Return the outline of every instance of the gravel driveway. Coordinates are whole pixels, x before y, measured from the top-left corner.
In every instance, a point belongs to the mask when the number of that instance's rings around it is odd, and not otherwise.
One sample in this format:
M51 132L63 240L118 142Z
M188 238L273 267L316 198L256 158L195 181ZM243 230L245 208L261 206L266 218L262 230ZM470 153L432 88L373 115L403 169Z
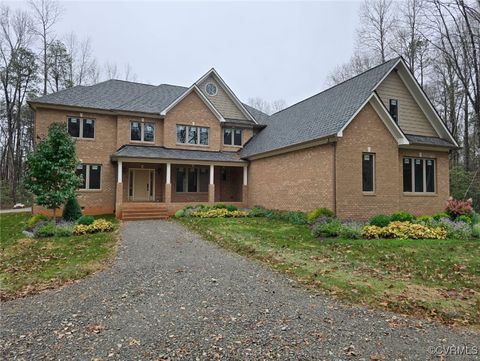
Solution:
M1 305L0 358L10 360L40 360L44 359L67 360L104 360L223 359L227 360L258 359L344 360L349 359L380 360L438 360L429 350L454 345L480 349L480 335L439 325L422 323L377 311L343 305L323 295L316 295L304 290L284 276L205 241L174 223L162 221L125 222L118 258L112 268L73 285L24 299L7 302ZM449 357L454 360L480 359L479 355Z

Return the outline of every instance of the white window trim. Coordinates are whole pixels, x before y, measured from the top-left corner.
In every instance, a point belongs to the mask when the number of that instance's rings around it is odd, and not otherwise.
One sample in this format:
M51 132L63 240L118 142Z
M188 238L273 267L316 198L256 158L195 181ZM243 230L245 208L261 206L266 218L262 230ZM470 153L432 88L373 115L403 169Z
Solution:
M175 133L176 143L177 145L188 146L194 146L209 147L210 137L210 127L198 125L194 125L176 124ZM197 142L193 144L188 142L188 138L189 128L190 128L195 126L198 130L197 131L197 138L196 140ZM186 128L186 132L185 143L178 142L177 134L178 128L179 126L183 126ZM200 141L200 128L204 128L208 130L207 144L201 144Z
M371 152L363 152L362 155L362 193L366 195L374 195L376 192L376 154ZM363 159L364 155L369 155L373 157L373 168L372 175L373 179L372 180L372 188L374 188L370 191L367 191L363 190Z
M86 167L85 180L85 188L80 188L77 190L82 191L102 191L102 184L103 186L102 177L103 173L102 168L103 168L102 164L99 164L81 163L81 165ZM100 186L97 190L97 188L91 189L89 188L90 174L90 167L92 166L96 166L100 167Z
M156 124L153 122L149 121L145 122L141 121L131 120L130 123L130 142L149 143L155 143L156 135ZM150 141L144 140L144 134L145 124L151 124L153 127L153 140ZM133 140L132 137L132 124L134 123L139 123L141 132L140 135L141 140Z
M79 120L80 121L79 130L79 136L77 137L70 135L72 138L86 140L95 140L96 136L96 118L92 118L73 116L67 116L67 133L68 131L68 124L70 120L74 118ZM93 130L94 134L93 138L84 138L83 135L83 121L85 120L93 120L94 124L94 128Z
M242 147L243 145L243 133L244 133L242 128L234 127L225 127L224 129L223 127L222 141L224 146ZM241 140L240 145L235 145L234 142L234 134L235 130L240 130L241 132ZM225 130L230 130L231 132L231 142L230 144L226 143L225 142Z
M412 172L411 179L412 191L408 192L403 190L403 181L402 184L402 190L405 195L435 195L437 191L437 172L436 159L432 158L413 157L405 156L402 159L402 180L403 178L403 168L405 164L403 160L407 158L411 160L411 174ZM415 191L415 160L423 160L423 191L419 192ZM434 175L433 173L434 181L434 188L433 192L426 192L427 186L426 164L428 160L433 161Z

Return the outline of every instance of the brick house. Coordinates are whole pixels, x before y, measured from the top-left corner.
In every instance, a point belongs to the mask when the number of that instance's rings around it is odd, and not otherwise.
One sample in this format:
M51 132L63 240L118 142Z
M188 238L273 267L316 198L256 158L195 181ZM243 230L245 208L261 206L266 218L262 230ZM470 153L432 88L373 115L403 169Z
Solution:
M69 132L76 140L77 156L80 162L77 172L83 175L83 183L78 191L80 203L86 214L113 213L124 219L160 218L189 204L222 202L245 207L260 205L270 208L307 211L319 207L332 208L340 218L363 219L375 214L405 210L417 214L430 214L442 210L449 195L448 152L458 146L424 93L401 58L395 58L270 116L242 103L213 68L188 88L164 84L156 86L116 80L111 80L90 86L79 86L41 97L29 102L35 113L35 139L44 137L51 122L66 122ZM35 206L34 212L45 211Z

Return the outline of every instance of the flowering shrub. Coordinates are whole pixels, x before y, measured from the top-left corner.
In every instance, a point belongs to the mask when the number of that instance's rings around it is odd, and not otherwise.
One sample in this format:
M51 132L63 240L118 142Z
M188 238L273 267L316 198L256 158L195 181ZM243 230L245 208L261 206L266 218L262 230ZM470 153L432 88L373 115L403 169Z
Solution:
M473 209L472 203L472 199L464 200L456 200L452 198L450 198L447 202L446 208L446 212L450 217L454 219L462 215L469 215L472 213Z
M218 209L201 210L195 211L190 214L193 217L207 218L226 217L247 217L249 212L236 210L234 211L229 211L228 209L224 208L216 208Z
M363 236L366 238L378 238L382 237L387 238L412 239L445 239L447 235L447 231L441 227L428 227L421 224L416 224L409 222L400 222L391 222L387 227L369 226L365 226L363 230Z
M449 238L458 239L468 239L472 237L472 227L468 223L461 221L453 221L448 218L441 218L437 223L437 225L445 229Z
M322 217L334 218L335 217L335 213L331 210L327 208L316 208L316 209L308 213L307 216L308 221L311 222L315 221L317 218Z
M110 222L104 219L97 219L91 224L90 225L78 224L73 227L73 234L76 235L80 235L92 233L104 232L108 232L113 230L113 224Z

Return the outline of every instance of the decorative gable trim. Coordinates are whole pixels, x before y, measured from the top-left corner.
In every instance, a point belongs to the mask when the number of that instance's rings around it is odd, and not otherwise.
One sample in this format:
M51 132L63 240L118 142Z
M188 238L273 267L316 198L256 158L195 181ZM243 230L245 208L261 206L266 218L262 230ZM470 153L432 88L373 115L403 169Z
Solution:
M195 83L163 110L161 111L160 115L164 116L173 108L184 99L188 95L194 91L200 98L214 114L220 122L225 122L225 120L218 110L215 107L201 91Z
M211 75L217 80L229 97L247 119L252 121L256 124L258 124L257 122L250 112L246 108L234 93L228 86L220 76L214 68L212 68L204 75L200 79L195 82L195 85L199 85Z
M397 63L396 63L394 68L398 68L398 75L432 126L436 132L441 138L447 139L453 144L458 147L458 143L457 143L434 107L430 100L426 95L424 91L415 78L403 59L401 57ZM376 86L374 90L378 88L378 87L384 79L382 79ZM391 73L391 70L385 77Z

